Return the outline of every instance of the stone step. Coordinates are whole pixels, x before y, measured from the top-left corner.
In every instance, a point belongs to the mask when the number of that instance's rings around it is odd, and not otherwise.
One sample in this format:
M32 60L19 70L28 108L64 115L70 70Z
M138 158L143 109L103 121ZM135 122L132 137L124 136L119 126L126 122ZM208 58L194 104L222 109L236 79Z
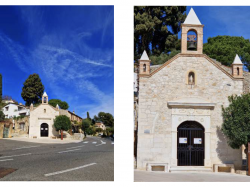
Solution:
M171 168L170 166L169 172L173 173L184 172L213 172L213 171L212 167L198 166L172 166Z

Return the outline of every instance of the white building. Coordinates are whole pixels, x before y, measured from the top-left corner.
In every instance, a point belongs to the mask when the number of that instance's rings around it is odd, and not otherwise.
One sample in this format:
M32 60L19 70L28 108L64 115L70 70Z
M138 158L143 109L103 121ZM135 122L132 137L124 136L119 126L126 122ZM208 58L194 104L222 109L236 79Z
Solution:
M25 116L29 115L30 111L30 110L23 105L20 104L10 103L8 104L2 108L3 113L5 114L5 118L11 118L21 116Z

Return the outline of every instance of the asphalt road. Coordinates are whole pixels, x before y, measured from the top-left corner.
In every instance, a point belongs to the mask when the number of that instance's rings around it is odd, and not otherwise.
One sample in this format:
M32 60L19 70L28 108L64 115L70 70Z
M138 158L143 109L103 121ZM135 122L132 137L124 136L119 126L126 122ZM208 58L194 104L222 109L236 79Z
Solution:
M32 143L8 140L9 139L0 139L0 181L114 181L114 144L110 139L106 139L95 137L89 137L83 141L78 143L58 144L46 144ZM15 169L17 170L1 178L1 170L6 169L7 168Z

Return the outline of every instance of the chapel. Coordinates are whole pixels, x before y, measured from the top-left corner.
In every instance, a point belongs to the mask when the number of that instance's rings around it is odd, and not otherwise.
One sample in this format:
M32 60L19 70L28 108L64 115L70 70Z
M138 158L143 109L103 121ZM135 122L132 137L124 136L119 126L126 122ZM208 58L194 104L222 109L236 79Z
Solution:
M224 66L219 62L203 53L203 30L204 26L198 18L193 9L191 9L185 21L181 26L181 52L163 64L155 66L150 65L151 61L148 57L146 52L144 51L139 61L139 89L138 104L137 163L137 169L142 170L153 170L153 167L158 168L162 166L167 167L169 171L182 167L193 166L206 169L212 169L215 164L233 164L236 169L242 167L242 150L232 148L228 146L227 141L220 129L223 121L222 114L222 104L225 108L229 105L228 96L249 92L249 72L243 71L243 65L238 55L235 53L235 59L231 67Z

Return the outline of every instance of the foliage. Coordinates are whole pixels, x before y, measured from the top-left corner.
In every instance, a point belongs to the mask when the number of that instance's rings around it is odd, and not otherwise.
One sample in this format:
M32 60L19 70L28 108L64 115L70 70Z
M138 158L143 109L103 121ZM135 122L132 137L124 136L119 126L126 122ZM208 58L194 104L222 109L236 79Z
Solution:
M59 105L61 109L67 110L69 107L68 103L64 101L62 101L59 99L50 99L48 103L54 107L56 107L57 103Z
M154 55L150 56L151 64L154 65L162 64L166 62L173 57L179 53L180 53L180 50L178 50L172 49L174 50L170 53L169 54L163 53L162 54L158 56Z
M237 53L245 66L250 70L250 40L248 39L244 39L243 37L227 36L215 36L217 37L208 38L208 42L204 44L203 50L205 54L206 54L211 58L215 59L220 62L224 65L229 66L231 65Z
M29 107L32 102L34 104L41 103L41 99L44 91L44 87L38 74L33 74L29 76L24 83L24 86L23 86L21 95L23 99L26 103L24 104Z
M69 131L67 130L71 129L71 122L69 118L65 115L59 115L61 116L56 116L55 120L54 121L54 126L57 131L61 130L65 131Z
M103 132L103 129L101 128L96 128L96 132L98 133Z
M2 113L4 112L0 110L0 121L4 121L5 117L4 113Z
M186 10L186 6L135 6L134 9L134 56L135 60L139 59L145 49L149 56L153 55L158 56L163 52L168 53L172 51L172 49L178 49L178 33L180 30L181 23L183 23L186 17L186 13L184 14Z
M114 128L107 127L106 130L106 131L107 136L111 136L109 135L114 134Z
M103 112L99 112L97 117L95 114L94 118L95 122L99 121L104 122L102 123L106 126L114 127L114 119L112 114Z
M92 126L89 126L86 130L86 134L91 135L95 135L96 133L96 128L95 127L91 125Z
M91 119L88 111L87 114L87 119Z
M2 74L0 74L0 104L2 101Z
M228 145L234 149L239 149L244 144L247 148L247 144L250 140L250 94L243 94L245 95L237 96L238 95L228 97L229 103L230 103L228 107L224 108L223 106L222 109L222 114L223 118L222 131L226 136L228 139Z
M14 116L13 119L17 121L18 121L26 117L26 116L21 115L19 116Z
M83 119L82 122L82 129L84 132L84 134L85 138L88 133L88 129L91 125L91 120L89 119Z

